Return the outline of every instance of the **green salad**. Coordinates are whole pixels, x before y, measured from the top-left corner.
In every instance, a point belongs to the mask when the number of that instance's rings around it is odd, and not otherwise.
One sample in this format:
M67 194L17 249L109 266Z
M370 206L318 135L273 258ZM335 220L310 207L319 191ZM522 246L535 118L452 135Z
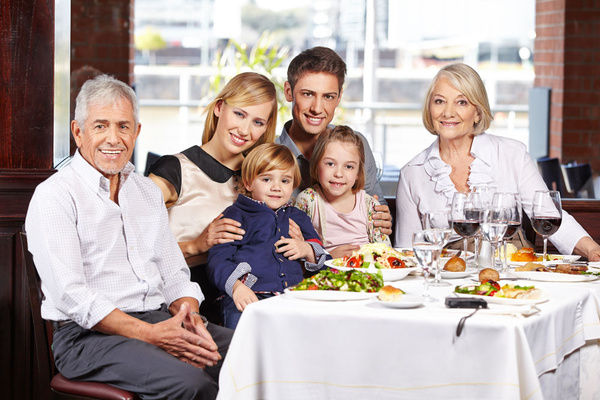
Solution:
M294 290L325 290L374 293L379 291L383 284L383 279L381 273L366 273L358 271L339 271L335 269L324 270L313 276L305 279L296 286Z

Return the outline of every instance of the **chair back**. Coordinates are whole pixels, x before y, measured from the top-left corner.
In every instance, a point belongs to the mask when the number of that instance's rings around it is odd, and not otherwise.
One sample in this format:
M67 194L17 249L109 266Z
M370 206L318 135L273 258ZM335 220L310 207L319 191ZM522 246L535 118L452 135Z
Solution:
M148 152L147 155L145 167L144 176L148 176L150 172L150 168L154 162L156 162L160 157L160 155L152 152Z
M592 173L591 165L587 163L582 164L573 164L563 165L562 169L564 172L566 188L570 193L574 193L576 198L595 198L594 189L591 180L593 174Z
M56 370L52 350L52 327L50 322L42 319L41 312L41 303L44 297L41 288L41 281L34 264L33 257L28 249L27 236L23 230L20 235L23 262L26 272L26 276L33 330L34 342L34 357L35 363L32 393L34 399L44 399L59 398L75 400L99 399L104 400L134 400L138 398L135 394L103 383L72 381L66 378Z
M556 158L543 157L538 159L537 158L537 163L539 171L549 190L555 190L560 192L561 197L565 197L566 193L566 189L564 184L564 180L559 160Z
M22 252L22 257L26 275L28 293L33 332L33 351L35 363L33 381L37 383L32 388L33 398L38 399L51 398L50 382L54 372L54 364L49 343L48 336L51 332L47 331L45 322L41 316L41 302L43 297L40 287L41 287L39 277L33 263L32 254L28 251L27 238L24 232L20 232L20 237Z

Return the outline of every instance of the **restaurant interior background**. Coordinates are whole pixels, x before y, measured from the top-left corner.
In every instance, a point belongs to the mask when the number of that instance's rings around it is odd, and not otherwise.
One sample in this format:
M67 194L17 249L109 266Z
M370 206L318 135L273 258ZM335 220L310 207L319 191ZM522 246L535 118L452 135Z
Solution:
M183 0L169 2L168 8L161 0L137 0L135 4L135 86L140 98L143 133L138 141L135 161L139 171L144 171L147 153L172 154L200 142L204 119L203 108L215 95L214 83L215 75L225 81L239 71L253 69L265 73L282 87L289 61L303 49L319 45L334 48L347 62L348 74L341 105L333 122L347 124L366 134L377 159L385 166L381 184L387 196L394 196L400 168L415 155L430 144L433 138L422 126L420 109L427 86L439 68L446 63L459 60L474 66L481 74L488 90L495 120L489 132L518 139L529 146L529 92L534 83L533 48L535 33L535 0L510 0L501 2L485 0L464 0L460 1L428 0L427 6L406 0L384 1L347 0L341 1L245 1ZM227 44L230 40L242 46L248 54L270 47L278 50L275 59L281 65L272 69L257 60L253 67L239 61L239 49ZM291 118L288 104L282 97L278 133L282 124ZM533 143L534 157L547 155L545 143Z
M350 68L343 102L337 119L371 135L371 142L392 171L433 139L420 125L419 109L425 86L436 70L435 65L459 58L476 67L486 81L496 118L492 133L514 135L526 143L534 156L549 154L564 163L574 160L591 165L594 172L600 171L600 0L469 0L411 2L404 0L297 0L298 9L275 9L276 2L246 4L243 12L236 11L233 1L195 0L195 8L185 9L182 0L52 0L33 2L29 0L3 0L0 4L0 244L0 381L3 399L40 399L50 385L40 378L35 362L28 294L19 236L34 187L56 171L56 167L74 148L68 127L74 96L82 81L100 70L135 86L141 98L143 129L135 161L142 170L147 152L173 153L200 141L202 104L206 101L204 89L216 49L226 47L228 37L216 32L235 32L234 38L251 46L267 22L276 43L289 47L289 59L304 48L323 43L336 49L346 60ZM198 61L174 60L166 66L161 56L176 51L171 48L135 53L135 18L144 16L140 4L170 6L157 12L165 17L182 10L199 18L196 23L203 33L194 35L202 44L195 53L182 43L181 47ZM600 239L600 200L566 199L562 204L596 240ZM539 95L544 112L537 127L532 122L531 93ZM526 136L539 128L544 144L532 146ZM227 17L221 25L213 11L227 3ZM144 76L153 61L161 71L160 77ZM286 62L272 73L281 80ZM152 141L152 126L157 126L160 139ZM148 84L157 80L165 83L161 90ZM254 12L259 16L250 23L246 18ZM175 24L188 30L186 22ZM401 151L392 147L397 143L402 145Z

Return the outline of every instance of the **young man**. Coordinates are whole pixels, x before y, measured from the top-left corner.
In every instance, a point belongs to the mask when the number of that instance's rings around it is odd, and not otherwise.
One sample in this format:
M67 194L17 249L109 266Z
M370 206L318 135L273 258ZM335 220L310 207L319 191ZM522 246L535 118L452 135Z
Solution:
M294 196L310 185L309 163L314 147L319 135L326 129L333 119L335 111L341 100L346 72L346 66L344 62L333 50L323 47L316 47L303 51L292 60L288 68L287 75L288 79L284 87L286 99L292 103L292 120L285 123L281 134L275 142L287 146L297 158L302 176L302 183L294 192ZM354 131L363 140L365 152L365 191L372 196L376 196L382 204L376 207L377 212L374 217L376 226L380 227L384 234L391 235L391 215L376 177L376 165L368 142L363 135Z
M133 90L123 83L104 74L83 84L76 102L75 118L71 126L78 149L71 163L37 187L30 204L26 220L28 243L41 279L45 298L42 303L42 316L54 323L54 354L58 370L68 379L103 382L137 393L142 398L215 399L218 391L217 379L222 359L231 339L232 331L204 322L198 311L203 295L197 284L191 282L189 269L170 229L161 191L152 181L134 173L134 166L129 162L140 128L136 98Z

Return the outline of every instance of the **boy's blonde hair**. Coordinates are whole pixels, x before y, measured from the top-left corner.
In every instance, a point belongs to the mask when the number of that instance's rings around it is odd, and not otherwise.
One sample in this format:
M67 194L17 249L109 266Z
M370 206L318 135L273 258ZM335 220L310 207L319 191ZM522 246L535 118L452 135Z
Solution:
M242 170L241 170L243 185L241 192L246 195L250 195L245 186L251 186L252 182L261 174L274 170L287 170L293 167L293 189L297 188L301 182L301 174L296 159L290 150L286 146L273 143L264 143L254 148L245 158L242 164Z
M364 145L362 140L350 127L343 125L338 125L332 129L329 128L320 134L313 151L310 162L310 168L311 184L320 188L319 177L319 172L318 168L324 155L325 151L327 145L333 142L337 142L348 143L356 146L359 156L359 170L356 181L352 187L352 194L363 189L365 184L365 175L364 166L365 162Z
M214 110L216 106L219 102L225 102L232 107L243 107L259 105L270 102L272 106L265 132L253 147L255 147L263 143L270 143L274 141L277 121L277 106L276 89L273 83L267 78L260 74L252 72L245 72L237 75L229 81L214 100L205 108L206 118L202 140L202 144L205 144L211 140L215 133L219 118L215 115ZM249 153L249 149L244 153Z

